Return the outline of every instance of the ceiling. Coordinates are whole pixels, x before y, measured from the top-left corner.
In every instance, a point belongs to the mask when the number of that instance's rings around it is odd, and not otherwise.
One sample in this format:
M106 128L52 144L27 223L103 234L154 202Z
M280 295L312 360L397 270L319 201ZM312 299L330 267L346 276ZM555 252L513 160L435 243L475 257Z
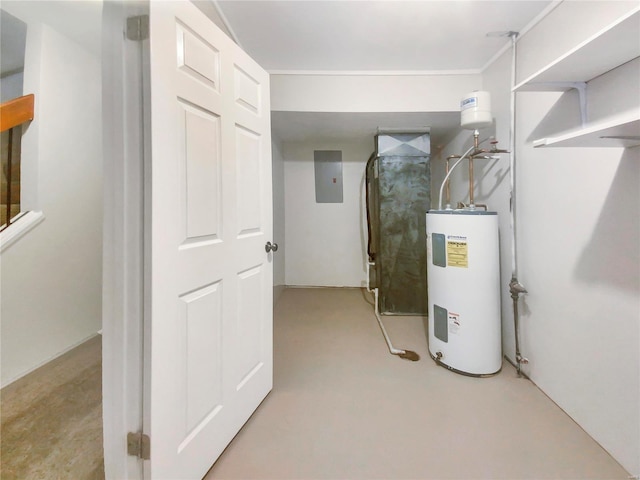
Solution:
M486 37L488 32L520 31L548 6L549 1L461 0L422 1L408 0L382 1L253 1L217 0L217 4L243 49L268 71L399 71L479 71L508 42L507 38Z
M370 140L372 151L374 147L374 137L378 130L392 130L403 129L408 132L417 131L430 131L433 145L446 143L450 136L459 129L460 115L456 112L439 112L435 113L405 112L354 113L334 112L272 112L272 131L282 142L297 142L315 140L343 140L366 139Z
M354 73L363 71L367 73L479 73L511 41L507 37L487 36L487 33L521 31L548 7L551 1L503 0L448 0L342 1L338 0L310 1L255 1L217 0L215 4L238 44L264 68L271 73ZM373 139L378 127L394 128L431 126L433 142L444 143L459 130L459 113L399 113L371 114L272 112L272 130L282 141L300 141L312 138L340 139L367 136Z
M391 1L341 0L308 1L298 0L272 1L214 0L214 4L240 46L270 73L320 72L325 73L349 72L386 73L478 73L510 42L507 37L487 37L488 32L521 31L553 2L546 0L395 0ZM341 139L366 136L373 138L378 128L414 128L431 127L433 142L443 143L459 129L459 113L354 113L272 112L273 133L284 141L298 141L312 138ZM2 9L29 22L35 20L44 21L100 55L101 0L63 1L28 1L2 0ZM9 59L3 48L3 65ZM12 70L17 67L13 63L2 70ZM2 45L10 44L3 35ZM10 31L3 23L3 34Z

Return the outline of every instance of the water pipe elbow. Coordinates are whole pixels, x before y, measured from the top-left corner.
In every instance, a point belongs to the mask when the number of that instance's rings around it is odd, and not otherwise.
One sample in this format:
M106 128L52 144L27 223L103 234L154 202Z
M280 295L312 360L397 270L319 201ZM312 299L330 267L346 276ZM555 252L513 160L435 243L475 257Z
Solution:
M526 289L516 278L512 278L509 284L509 289L511 296L514 300L518 299L520 294L525 294L529 292Z

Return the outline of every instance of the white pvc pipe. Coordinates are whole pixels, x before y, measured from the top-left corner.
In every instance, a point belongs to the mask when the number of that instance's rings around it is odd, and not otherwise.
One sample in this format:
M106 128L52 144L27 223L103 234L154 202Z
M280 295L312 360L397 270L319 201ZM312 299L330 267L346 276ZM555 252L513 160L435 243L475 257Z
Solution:
M375 263L371 262L367 262L367 291L374 294L374 312L377 320L382 331L389 350L391 354L397 355L406 353L406 350L398 349L394 348L383 324L379 314L378 305L378 288L370 289L370 266L375 265Z
M380 317L378 306L378 288L373 289L375 297L375 315L382 331L389 350L391 354L397 355L406 353L405 350L399 349L394 348L384 326Z
M367 264L367 284L366 289L367 287L367 292L371 293L372 291L370 288L370 267L376 264L373 262L368 261Z

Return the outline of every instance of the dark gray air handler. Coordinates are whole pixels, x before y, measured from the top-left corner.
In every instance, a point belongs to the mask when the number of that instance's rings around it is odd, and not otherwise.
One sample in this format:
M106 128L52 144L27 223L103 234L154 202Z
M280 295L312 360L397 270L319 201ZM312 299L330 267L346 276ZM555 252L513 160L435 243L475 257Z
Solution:
M376 150L367 163L366 172L366 183L369 263L372 263L370 278L371 287L379 290L379 312L385 314L408 315L426 315L428 311L427 299L425 214L430 208L430 133L423 131L416 133L381 133L376 136Z

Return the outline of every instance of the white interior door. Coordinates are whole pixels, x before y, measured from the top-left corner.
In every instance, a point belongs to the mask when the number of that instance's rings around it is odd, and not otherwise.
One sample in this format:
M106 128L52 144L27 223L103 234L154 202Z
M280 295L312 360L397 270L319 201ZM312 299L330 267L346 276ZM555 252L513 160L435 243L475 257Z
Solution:
M145 463L146 478L201 479L272 387L272 254L264 250L272 235L269 76L189 1L150 2L150 7L150 60L151 109L150 216L149 306L147 315L145 429L151 440L151 460Z

